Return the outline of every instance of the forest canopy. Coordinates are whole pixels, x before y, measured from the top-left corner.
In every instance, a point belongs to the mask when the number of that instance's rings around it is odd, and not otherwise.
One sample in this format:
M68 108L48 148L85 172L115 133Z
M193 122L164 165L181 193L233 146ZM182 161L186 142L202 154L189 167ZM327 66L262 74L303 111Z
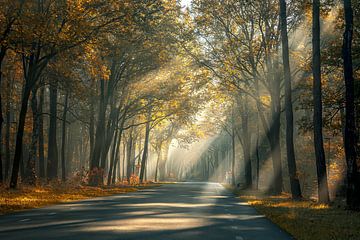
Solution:
M187 1L163 0L0 0L0 148L0 182L14 189L21 185L36 185L72 182L81 185L99 186L108 185L134 185L146 182L194 180L225 182L242 189L258 189L273 194L290 193L293 199L313 198L322 203L328 203L338 198L346 199L347 208L360 209L360 181L359 134L360 114L359 95L360 59L360 1L315 0L311 1L283 0L252 1L246 0L199 0Z

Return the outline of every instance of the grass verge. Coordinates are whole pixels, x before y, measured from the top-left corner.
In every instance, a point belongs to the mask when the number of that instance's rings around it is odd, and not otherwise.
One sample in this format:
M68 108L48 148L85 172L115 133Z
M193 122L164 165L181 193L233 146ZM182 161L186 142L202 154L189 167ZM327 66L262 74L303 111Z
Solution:
M346 210L341 203L334 203L330 205L319 204L311 200L293 201L289 195L285 194L278 196L266 196L260 193L253 191L234 191L237 196L241 199L248 202L252 206L267 217L273 222L292 235L296 240L321 240L325 239L332 240L360 240L360 212L355 212Z
M68 202L92 198L96 197L107 196L137 191L137 190L152 187L159 186L159 184L147 184L136 186L118 186L106 187L76 186L63 184L61 185L50 185L33 187L31 186L22 186L15 190L11 190L7 188L0 186L0 215L33 208L37 208L53 204Z

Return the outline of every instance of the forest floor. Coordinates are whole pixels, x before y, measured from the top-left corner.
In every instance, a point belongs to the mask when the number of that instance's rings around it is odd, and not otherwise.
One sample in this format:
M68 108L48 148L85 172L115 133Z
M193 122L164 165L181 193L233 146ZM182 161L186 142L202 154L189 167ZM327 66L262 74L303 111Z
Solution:
M56 184L37 186L19 186L17 190L12 190L4 186L0 186L0 215L28 209L43 207L48 205L92 198L132 192L142 189L152 187L159 186L159 184L149 183L134 186L126 185L94 187L81 185L63 184Z
M296 240L311 240L334 239L338 240L342 239L347 240L360 240L360 212L355 212L346 210L343 203L339 202L334 202L329 205L319 204L312 200L305 199L300 201L293 201L289 194L283 194L279 196L267 196L257 191L244 191L232 189L240 199L246 201L273 222L292 235Z

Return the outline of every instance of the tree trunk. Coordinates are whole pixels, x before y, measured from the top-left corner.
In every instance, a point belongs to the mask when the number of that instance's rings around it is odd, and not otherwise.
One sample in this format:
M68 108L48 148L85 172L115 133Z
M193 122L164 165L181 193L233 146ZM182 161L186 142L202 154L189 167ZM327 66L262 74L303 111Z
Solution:
M54 83L50 85L50 121L49 125L48 146L48 156L47 171L47 175L48 179L52 180L57 178L58 176L58 156L57 135L57 98L58 94L57 83Z
M114 166L115 157L118 146L119 136L118 138L119 132L119 130L117 130L116 129L115 134L113 141L113 145L112 150L110 156L110 165L108 173L107 184L109 186L111 182L113 168Z
M122 169L121 180L123 181L125 178L125 174L126 158L126 151L127 147L126 145L126 141L123 141L123 154Z
M260 168L260 159L259 146L260 148L259 143L260 135L259 122L257 122L257 128L256 145L256 190L259 190L260 174L259 176Z
M314 0L313 3L313 64L313 88L314 114L313 118L314 132L314 144L316 159L317 172L318 188L318 192L319 202L324 203L329 203L329 196L327 178L326 166L324 149L323 144L323 137L322 128L323 124L322 115L322 94L321 73L320 32L320 0Z
M99 106L99 112L95 138L93 150L91 157L92 157L90 165L90 170L94 172L91 174L90 179L89 181L90 185L99 185L101 182L102 177L101 173L102 169L98 169L100 168L100 161L102 150L104 145L105 137L105 121L106 109L107 103L105 95L105 83L103 79L100 82L100 94L101 96Z
M38 120L39 122L38 127L39 131L38 136L39 159L39 177L43 179L44 177L45 179L45 162L44 143L44 135L43 128L44 130L43 117L43 113L44 97L45 87L41 87L40 92L38 110L38 115L39 113Z
M120 130L118 143L116 148L115 157L114 155L115 160L114 165L112 172L112 176L111 183L114 184L116 183L116 173L118 163L120 166L120 148L122 137L122 131ZM120 169L117 170L120 172Z
M122 139L123 132L123 128L126 120L125 114L126 116L126 109L124 113L123 112L123 117L121 121L121 123L119 129L119 137L118 142L116 147L116 151L114 157L115 160L114 165L111 173L111 171L110 170L109 174L112 174L112 178L111 183L114 184L115 184L116 170L116 169L119 162L119 166L121 165L120 160L120 147ZM119 172L120 174L120 170L119 168Z
M295 157L294 144L294 127L292 99L291 73L290 69L289 48L288 42L287 23L287 17L286 0L280 0L280 13L281 29L282 47L282 51L284 70L285 92L285 100L286 122L286 141L287 157L288 167L292 197L294 199L299 199L303 196L301 194L300 183L297 174L297 170Z
M61 159L62 180L64 183L66 180L66 161L65 157L66 139L66 128L68 105L68 101L69 95L67 91L65 97L64 102L64 106L62 120L62 134Z
M245 96L243 104L243 114L241 115L242 123L243 145L243 152L245 164L245 188L251 188L252 186L252 173L251 156L251 152L250 154L251 148L251 136L249 132L249 125L248 123L249 117L248 100Z
M10 98L10 94L9 94L6 101L6 120L5 139L5 180L8 180L10 168L10 133L11 125L10 127L11 121L11 109ZM9 83L9 87L10 89L10 85Z
M3 165L2 154L3 138L2 133L4 118L3 119L2 102L2 92L0 91L0 183L2 183L4 178L3 177ZM0 54L0 89L3 87L1 87L2 81L2 64L5 57L6 51L7 50L3 47L1 47ZM9 88L8 91L10 90Z
M128 148L127 155L127 167L126 176L128 183L130 183L131 173L132 168L131 163L132 156L133 140L133 135L132 130L131 130L127 144Z
M357 145L358 145L356 133L355 101L355 89L353 73L352 52L353 28L353 12L351 2L351 0L344 0L345 28L343 44L344 73L345 84L346 88L346 101L345 140L345 150L347 166L347 181L346 196L348 208L355 210L360 210L360 174L358 170L357 162L358 158L357 153Z
M23 141L24 129L29 98L31 90L31 87L28 81L26 81L24 88L21 104L18 126L16 137L16 141L14 157L13 164L12 173L10 181L10 188L14 189L17 187L18 177L19 173L20 161L22 161Z
M148 122L146 123L146 127L144 143L144 147L141 164L140 177L140 182L143 183L145 170L146 168L147 161L148 155L149 137L150 133L150 127L151 111L149 111L148 118L147 117Z
M94 150L94 146L95 132L95 116L94 105L93 101L90 100L90 115L89 132L90 150L89 162L91 167L92 158L92 155Z
M234 186L236 185L235 180L235 164L236 154L235 137L235 127L233 123L232 129L233 127L231 136L232 144L232 156L231 169L232 185Z
M26 177L25 182L26 182L31 185L34 185L36 181L35 165L37 156L37 152L38 134L38 119L39 117L38 112L37 95L36 97L37 91L37 87L32 88L31 107L33 116L32 137L29 153L27 165L26 170Z
M155 175L155 182L159 181L158 180L158 173L159 163L161 160L161 146L157 154L158 155L156 164Z

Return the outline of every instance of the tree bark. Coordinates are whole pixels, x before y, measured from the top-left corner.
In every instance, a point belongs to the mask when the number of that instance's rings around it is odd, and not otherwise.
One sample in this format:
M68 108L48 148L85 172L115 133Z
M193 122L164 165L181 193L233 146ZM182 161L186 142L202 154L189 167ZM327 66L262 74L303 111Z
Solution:
M43 85L40 90L39 102L38 109L38 115L39 113L38 120L39 121L38 128L39 130L38 137L39 159L39 177L43 179L45 178L45 162L44 143L44 129L43 116L44 96L45 88Z
M326 166L324 149L323 142L323 133L322 129L323 125L322 112L322 95L321 72L321 64L320 41L320 0L313 0L313 37L312 41L313 47L313 90L314 112L313 120L314 130L314 146L315 150L317 171L318 189L318 194L319 202L324 203L329 203L329 196L327 178Z
M162 144L159 144L158 148L159 146L159 148L157 152L157 156L158 156L157 158L155 172L155 182L159 181L158 180L159 164L161 162L162 150Z
M345 150L347 166L347 178L346 199L347 205L349 209L358 210L360 209L360 175L357 164L358 157L357 152L358 140L357 136L355 106L355 87L353 73L352 51L353 31L353 12L351 0L343 0L345 19L345 29L343 43L344 76L346 90L345 94L346 100L345 133Z
M14 156L12 172L10 182L10 188L15 189L17 186L19 172L20 164L21 160L22 162L23 141L24 129L28 105L28 101L30 96L31 88L31 87L28 80L25 83L21 104L18 126L16 137L16 143Z
M5 180L8 180L10 168L10 150L10 142L11 116L11 109L10 98L10 94L8 94L6 102L6 119L5 138ZM9 88L7 89L10 89L10 85L9 83Z
M284 69L285 93L285 101L286 123L286 141L287 157L288 167L290 182L292 197L294 199L299 199L303 196L301 194L300 183L297 174L297 170L295 157L294 144L294 125L292 99L291 73L290 68L289 49L287 27L287 11L286 0L280 0L280 17L281 27L282 49L282 53Z
M2 92L0 92L0 183L2 183L4 178L3 177L3 161L2 157L3 139L2 132L4 120L3 116L2 105ZM2 64L5 57L6 52L6 48L2 46L0 50L0 88L1 90L2 78ZM9 92L9 89L8 90Z
M26 182L31 185L34 185L36 181L35 164L36 164L37 152L38 135L39 131L38 126L38 120L39 116L38 113L37 92L37 87L34 87L32 90L31 104L32 114L33 115L32 138L29 153L28 160L26 168Z
M99 176L99 172L95 170L99 170L100 166L100 160L105 138L105 119L107 102L107 98L105 95L105 81L102 79L100 82L100 96L99 111L95 137L94 142L93 151L91 155L90 170L94 171L89 180L90 185L96 185L100 184L100 179L103 176Z
M110 165L108 173L107 183L108 187L111 183L112 173L114 165L115 157L118 146L119 136L119 130L117 130L116 129L115 134L113 141L113 145L112 150L110 156Z
M115 184L116 182L116 173L118 163L120 166L120 149L122 137L122 131L120 130L118 143L117 145L115 154L114 158L115 158L114 166L112 171L112 175L111 184ZM121 169L119 169L118 168L119 174Z
M132 151L133 145L133 137L132 128L131 131L129 135L129 138L127 144L128 147L127 152L127 162L126 166L127 166L126 176L128 183L130 183L131 173L132 168L131 163L132 155L133 149Z
M231 138L232 142L232 156L231 169L232 185L234 186L236 185L235 180L235 164L236 154L235 137L235 127L233 122Z
M66 139L66 130L67 118L68 104L68 100L69 96L68 92L66 92L64 102L64 106L62 120L62 131L61 156L61 163L62 177L62 181L65 182L66 180L66 161L65 157Z
M57 178L58 176L58 156L57 135L57 100L58 92L57 83L54 83L50 85L50 118L49 128L48 143L48 154L47 175L48 179L52 180Z
M241 115L243 140L243 152L245 164L245 188L252 188L252 172L251 155L250 150L251 152L251 136L249 132L249 114L248 101L247 97L244 97L243 102L243 114Z
M150 124L151 114L151 110L149 110L148 119L147 117L148 122L146 124L145 136L144 143L144 147L141 164L140 177L140 182L143 183L145 170L146 170L146 167L148 155L149 138L150 134Z

